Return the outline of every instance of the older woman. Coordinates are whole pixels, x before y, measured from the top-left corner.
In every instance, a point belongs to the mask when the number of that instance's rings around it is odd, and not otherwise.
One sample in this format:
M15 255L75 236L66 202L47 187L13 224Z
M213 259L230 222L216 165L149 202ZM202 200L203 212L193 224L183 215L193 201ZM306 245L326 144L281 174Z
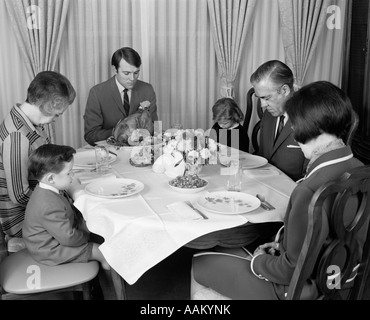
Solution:
M30 153L43 144L49 143L49 139L46 135L42 125L50 123L63 114L70 104L74 101L76 94L73 87L67 78L58 73L50 71L46 71L38 74L29 85L26 101L21 104L17 104L11 109L9 114L0 126L0 221L4 234L10 237L22 237L22 223L24 219L24 214L26 206L36 181L28 175L28 170L27 163Z
M350 127L352 106L349 99L342 90L328 82L320 81L305 86L293 95L286 103L286 111L291 121L295 139L299 144L305 156L309 161L306 175L298 184L291 195L284 221L284 233L275 237L276 241L264 244L258 247L251 258L241 249L225 250L220 254L208 253L203 253L193 256L193 272L195 281L233 299L284 299L306 235L308 206L315 191L323 184L337 178L349 169L363 164L353 157L350 147L345 145L342 139ZM314 298L318 295L314 281L307 286L302 294L307 298ZM225 252L232 255L224 255Z

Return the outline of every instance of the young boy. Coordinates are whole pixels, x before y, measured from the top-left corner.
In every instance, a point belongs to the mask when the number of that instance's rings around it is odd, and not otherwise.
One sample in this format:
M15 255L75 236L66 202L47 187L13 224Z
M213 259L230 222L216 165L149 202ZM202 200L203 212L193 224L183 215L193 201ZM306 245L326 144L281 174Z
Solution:
M73 205L70 198L66 195L64 190L69 188L73 181L73 167L75 150L71 147L51 144L41 146L30 155L28 167L29 172L39 183L35 188L26 207L25 218L23 225L23 237L28 250L35 260L48 265L56 265L73 262L86 262L90 260L96 260L100 262L104 270L110 270L109 265L98 248L98 244L90 241L90 234L80 212Z

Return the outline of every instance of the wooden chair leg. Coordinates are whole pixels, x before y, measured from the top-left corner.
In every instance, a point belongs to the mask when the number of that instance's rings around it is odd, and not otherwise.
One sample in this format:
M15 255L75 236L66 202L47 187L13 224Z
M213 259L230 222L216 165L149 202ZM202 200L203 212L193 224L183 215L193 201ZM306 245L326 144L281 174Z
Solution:
M126 285L124 280L112 267L111 270L111 276L112 280L116 295L117 300L127 300L126 287L125 288Z

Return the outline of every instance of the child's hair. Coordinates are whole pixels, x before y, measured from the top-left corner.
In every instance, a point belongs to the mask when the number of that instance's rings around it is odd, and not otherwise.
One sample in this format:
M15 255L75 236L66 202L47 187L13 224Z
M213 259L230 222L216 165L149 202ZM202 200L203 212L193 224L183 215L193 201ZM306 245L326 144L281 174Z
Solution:
M44 175L48 173L57 173L61 172L64 168L66 162L72 161L73 157L77 150L69 146L50 144L45 144L33 151L29 158L28 163L28 171L33 175L36 180L41 180Z
M242 122L244 118L244 114L243 113L235 101L231 98L222 98L218 100L217 100L213 107L212 108L213 116L213 120L216 122L223 120L232 120L236 123L238 123Z

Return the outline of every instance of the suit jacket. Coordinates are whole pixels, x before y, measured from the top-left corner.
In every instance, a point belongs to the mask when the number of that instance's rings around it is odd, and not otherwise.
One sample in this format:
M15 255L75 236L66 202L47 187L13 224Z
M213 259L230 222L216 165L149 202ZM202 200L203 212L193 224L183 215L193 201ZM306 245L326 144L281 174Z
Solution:
M274 145L276 122L279 118L273 117L269 112L265 111L261 120L260 135L260 146L258 154L259 155L265 158L272 164L277 167L295 181L303 177L305 172L308 161L305 158L303 153L294 138L290 120L288 120Z
M26 208L25 219L23 223L23 237L28 250L35 260L48 265L57 265L69 262L87 262L90 257L91 249L88 242L90 235L87 229L84 220L78 227L74 227L76 217L73 209L67 198L50 190L43 189L37 185L31 196Z
M104 140L111 136L113 128L114 128L119 120L137 112L141 102L148 101L151 103L149 110L153 121L158 120L156 100L156 95L151 84L138 80L135 86L131 91L130 106L129 114L126 113L123 107L122 99L116 83L115 76L106 81L96 85L90 90L86 106L84 117L84 137L87 142L92 145L98 141Z
M274 284L277 295L283 298L292 277L305 237L308 223L307 214L309 205L313 195L320 186L327 182L338 178L345 172L352 168L363 165L357 158L352 158L347 160L321 168L315 172L306 179L299 183L292 193L288 205L284 222L284 233L283 238L280 242L280 255L276 256L265 254L258 256L254 259L253 267L256 273L262 275ZM321 164L331 160L337 159L348 156L352 153L350 147L346 147L327 152L317 159L310 167L307 173L308 174Z

